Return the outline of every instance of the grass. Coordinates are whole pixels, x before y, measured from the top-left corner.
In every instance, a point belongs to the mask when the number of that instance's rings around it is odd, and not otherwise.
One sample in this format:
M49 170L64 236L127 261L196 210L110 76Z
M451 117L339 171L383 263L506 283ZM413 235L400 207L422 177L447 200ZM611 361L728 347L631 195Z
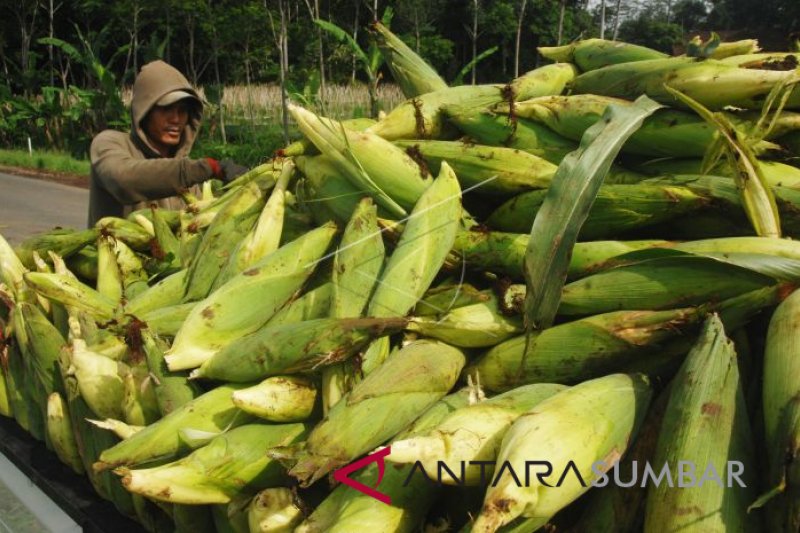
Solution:
M0 149L0 165L12 166L44 170L88 176L90 172L90 165L88 161L75 159L71 155L64 153L45 150L34 150L32 155L26 150Z

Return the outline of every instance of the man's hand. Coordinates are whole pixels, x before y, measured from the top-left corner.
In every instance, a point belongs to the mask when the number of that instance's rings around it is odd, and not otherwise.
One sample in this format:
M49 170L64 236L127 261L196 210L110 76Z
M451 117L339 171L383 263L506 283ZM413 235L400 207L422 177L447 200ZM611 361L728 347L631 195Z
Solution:
M226 159L219 162L223 181L227 183L237 178L249 170L247 167L238 164L231 160Z
M206 158L212 170L212 177L218 178L227 183L232 181L249 170L247 167L238 164L231 160L226 159L218 161L212 158Z

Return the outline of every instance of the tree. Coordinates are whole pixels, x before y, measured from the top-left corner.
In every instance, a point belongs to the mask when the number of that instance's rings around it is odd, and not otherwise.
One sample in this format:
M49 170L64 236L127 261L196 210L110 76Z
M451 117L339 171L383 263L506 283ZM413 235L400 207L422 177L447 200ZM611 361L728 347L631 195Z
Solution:
M698 29L704 26L707 20L708 12L706 4L700 0L683 0L674 6L674 9L672 21L682 27L684 31Z

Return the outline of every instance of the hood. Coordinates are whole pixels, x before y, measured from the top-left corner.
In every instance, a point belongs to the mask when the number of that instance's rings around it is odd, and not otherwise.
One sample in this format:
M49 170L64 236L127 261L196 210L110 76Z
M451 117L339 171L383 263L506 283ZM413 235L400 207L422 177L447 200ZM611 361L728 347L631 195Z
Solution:
M177 149L175 157L187 157L198 133L202 116L202 100L186 78L176 69L163 61L157 60L143 66L133 85L131 108L132 123L131 136L134 142L141 147L148 157L161 157L149 141L141 125L143 119L160 98L168 93L178 90L184 91L196 97L198 105L193 107L187 126L180 144Z

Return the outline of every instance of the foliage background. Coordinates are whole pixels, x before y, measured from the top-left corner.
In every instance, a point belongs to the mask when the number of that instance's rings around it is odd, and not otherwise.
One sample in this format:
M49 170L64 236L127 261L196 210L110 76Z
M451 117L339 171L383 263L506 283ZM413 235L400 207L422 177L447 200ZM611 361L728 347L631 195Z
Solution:
M287 57L284 85L286 91L336 118L369 114L364 85L368 80L350 48L313 24L314 17L331 22L346 30L365 51L369 45L368 24L389 9L394 12L390 27L450 81L473 59L473 49L479 53L496 46L498 50L478 63L473 74L475 83L505 81L540 64L535 48L595 36L631 41L668 52L678 51L689 35L716 30L729 40L758 36L766 49L788 49L792 31L800 27L800 3L796 0L467 0L114 0L0 0L0 147L24 147L29 137L35 145L85 157L91 137L104 128L128 128L125 92L141 65L160 57L186 74L192 83L202 88L212 106L200 147L210 154L234 156L252 163L285 140L281 122L280 92L273 89L280 81L280 20L286 21ZM379 106L387 110L400 98L385 68L378 70ZM333 105L334 91L343 89L346 104ZM247 96L234 101L232 94L244 86ZM518 30L520 38L518 65L515 44Z

